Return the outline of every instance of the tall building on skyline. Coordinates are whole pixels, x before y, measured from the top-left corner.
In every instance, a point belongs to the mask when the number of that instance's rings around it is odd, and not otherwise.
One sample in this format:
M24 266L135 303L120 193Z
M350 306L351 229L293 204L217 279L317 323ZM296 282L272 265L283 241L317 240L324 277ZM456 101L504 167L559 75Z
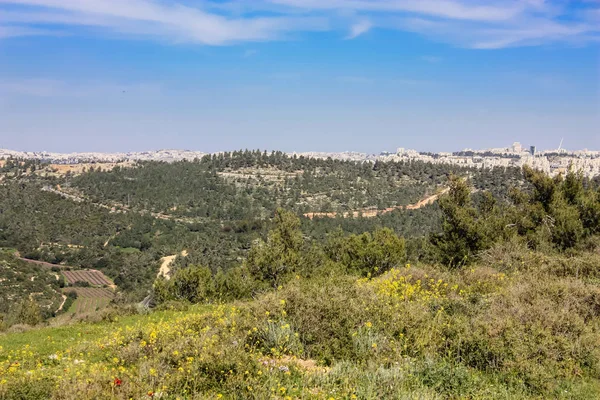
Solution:
M522 146L520 142L514 142L512 146L512 151L515 153L521 153L523 150Z

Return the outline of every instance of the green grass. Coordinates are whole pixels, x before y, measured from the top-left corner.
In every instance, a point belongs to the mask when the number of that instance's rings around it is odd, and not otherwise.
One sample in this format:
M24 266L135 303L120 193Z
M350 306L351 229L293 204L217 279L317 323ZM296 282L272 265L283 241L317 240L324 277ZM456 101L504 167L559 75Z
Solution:
M6 248L0 247L0 252L5 253L7 253L13 255L18 252L18 250L14 248Z
M0 355L0 360L3 360L2 353L19 350L27 346L35 354L46 356L59 351L63 351L67 348L74 348L80 345L100 339L114 331L128 327L146 325L163 322L174 321L184 313L176 311L159 311L144 315L137 315L118 317L113 322L105 321L93 323L86 323L82 322L64 326L39 328L20 333L10 333L0 334L0 347L2 351ZM206 306L195 306L185 313L200 314L211 308ZM80 301L78 298L73 305Z

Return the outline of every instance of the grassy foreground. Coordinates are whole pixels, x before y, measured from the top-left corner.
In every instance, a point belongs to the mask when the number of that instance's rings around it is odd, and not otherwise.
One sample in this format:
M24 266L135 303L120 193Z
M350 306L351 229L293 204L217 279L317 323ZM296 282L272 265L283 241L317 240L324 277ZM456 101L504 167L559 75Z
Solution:
M192 399L218 398L339 399L543 398L587 399L600 398L600 289L597 284L600 255L590 253L572 257L544 254L504 245L487 253L478 265L457 272L425 266L396 268L374 279L335 274L308 278L299 277L279 288L250 301L207 306L174 305L178 310L156 311L149 314L124 316L106 315L104 321L0 335L0 399L127 399L131 398Z

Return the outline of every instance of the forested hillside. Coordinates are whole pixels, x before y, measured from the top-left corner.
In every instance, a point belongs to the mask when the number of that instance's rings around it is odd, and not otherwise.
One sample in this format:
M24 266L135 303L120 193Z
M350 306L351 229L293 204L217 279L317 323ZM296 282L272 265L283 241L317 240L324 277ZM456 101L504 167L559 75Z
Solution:
M206 156L193 162L159 163L145 163L136 168L118 168L108 172L93 172L81 175L70 182L72 186L96 201L109 205L121 205L181 217L233 220L269 217L277 207L281 207L300 213L320 211L345 211L373 207L378 209L414 203L443 185L449 173L473 174L477 188L493 188L499 194L519 180L518 170L479 171L419 162L409 163L364 163L291 157L279 152L267 153L245 151Z
M47 268L20 260L11 252L0 250L0 329L19 323L34 325L49 317L53 316L60 307L62 300L60 289L65 284L59 275Z
M36 161L8 160L0 170L0 247L17 248L23 256L59 264L103 270L131 299L145 296L158 271L161 258L187 250L188 258L179 257L173 265L207 264L214 271L234 267L244 258L253 240L265 236L275 212L280 206L299 215L307 212L381 209L415 203L425 196L444 189L449 172L469 177L477 189L492 188L499 198L507 195L509 187L521 185L519 170L484 171L421 163L360 163L291 157L280 152L240 151L207 156L199 160L170 163L150 162L103 171L101 164L78 175L56 173L60 168ZM317 239L339 228L346 232L360 233L386 226L407 237L418 238L440 229L439 208L434 204L415 210L398 210L372 218L320 218L310 221L303 219L305 233Z

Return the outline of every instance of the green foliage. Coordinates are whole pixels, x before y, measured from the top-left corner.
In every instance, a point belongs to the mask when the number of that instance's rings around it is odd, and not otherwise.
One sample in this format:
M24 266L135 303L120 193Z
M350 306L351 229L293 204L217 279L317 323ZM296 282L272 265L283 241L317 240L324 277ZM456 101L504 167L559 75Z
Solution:
M419 162L393 162L361 163L328 159L327 160L289 156L281 152L270 153L245 150L206 156L199 160L169 163L153 162L140 163L134 168L116 168L110 172L93 171L74 178L71 183L95 201L107 204L154 211L179 217L198 220L202 218L220 219L229 221L254 219L266 217L282 206L297 213L313 211L340 211L368 207L383 208L416 202L429 190L444 182L447 170L462 171L459 167L438 165Z
M300 219L291 213L280 209L275 213L275 227L269 233L266 241L260 241L253 246L250 251L244 265L255 279L275 288L290 278L295 273L300 271L305 263L305 258L302 252L305 246L304 240L300 229Z
M579 211L576 206L569 204L569 202L561 196L557 195L550 205L549 214L551 217L551 226L552 242L558 247L562 249L572 248L578 244L584 235L584 228Z
M7 163L0 199L0 243L34 257L62 264L102 269L123 289L112 308L90 314L83 323L57 328L30 328L57 307L43 307L42 298L60 295L52 271L17 259L13 254L0 254L0 298L2 328L19 334L0 334L0 398L220 398L362 398L470 398L548 398L583 399L600 397L600 237L600 200L597 184L574 172L553 179L530 169L471 170L420 163L355 163L287 157L281 153L235 152L183 163L146 163L109 172L91 171L77 178L41 178L31 172L43 167ZM299 219L298 215L307 211L341 211L370 206L381 208L413 201L445 184L447 171L470 178L449 177L449 192L437 203L418 210L397 210L372 218ZM155 310L125 305L141 297L152 280ZM170 265L172 279L155 278L160 258L180 253ZM76 202L42 190L46 184L79 195L84 201ZM29 295L43 287L49 291L32 302ZM75 299L69 292L65 308Z
M23 304L29 307L31 299L35 299L38 314L44 319L50 317L59 307L61 300L59 282L50 270L39 265L20 260L13 254L0 251L0 313L10 314L3 323L7 327L13 324L30 323L23 320L24 315L20 315ZM35 317L31 322L39 322Z
M9 326L20 324L34 326L42 322L42 314L39 305L29 299L24 299L12 305L9 309L6 318L6 325Z
M471 263L483 251L490 248L494 243L508 239L517 234L532 248L539 248L548 245L563 251L577 247L600 229L600 209L597 192L592 188L586 188L582 174L570 171L563 180L560 175L553 179L540 172L525 166L523 170L524 177L531 186L531 191L513 189L510 194L511 204L499 203L489 194L484 194L475 207L466 182L456 177L450 179L450 193L440 199L440 207L443 213L442 233L432 235L431 240L438 252L438 260L451 267L459 266Z
M451 176L449 181L450 187L448 195L441 198L439 202L443 215L442 233L433 235L431 240L438 250L439 258L441 262L451 267L458 267L472 262L476 254L490 246L492 241L491 234L497 235L497 232L491 232L488 221L494 209L494 205L492 199L488 197L483 203L483 208L486 213L480 212L473 206L469 187L464 180L456 176Z
M406 259L406 247L404 239L400 238L389 228L381 228L372 233L366 232L360 235L352 235L345 237L341 231L336 234L331 236L326 246L327 255L333 260L342 264L351 272L358 273L364 276L377 276L387 271L392 268L402 265Z
M198 266L191 266L177 270L169 280L161 277L156 280L153 287L153 301L160 305L165 303L174 302L200 303L230 301L249 297L255 287L255 283L248 275L245 269L241 267L229 269L225 272L219 270L215 275L208 267Z
M154 292L159 303L169 300L188 301L194 303L206 302L214 296L215 289L211 271L208 267L199 266L197 267L191 267L178 270L171 279L159 278L154 285Z
M534 187L534 193L531 199L535 202L539 202L543 206L545 210L549 209L555 193L558 179L554 180L547 175L534 170L528 166L524 166L523 171L525 179Z
M53 387L53 382L49 379L44 379L39 381L33 382L31 380L24 379L8 382L6 389L0 393L0 400L46 400L52 397Z
M590 187L585 189L584 180L582 174L569 171L564 180L560 175L553 180L540 172L524 167L524 175L526 179L533 187L533 193L518 193L520 199L510 211L512 219L516 225L519 232L530 237L534 231L537 236L543 235L548 237L550 242L557 248L563 250L575 247L584 239L597 232L599 226L597 193ZM518 219L514 217L520 215Z

